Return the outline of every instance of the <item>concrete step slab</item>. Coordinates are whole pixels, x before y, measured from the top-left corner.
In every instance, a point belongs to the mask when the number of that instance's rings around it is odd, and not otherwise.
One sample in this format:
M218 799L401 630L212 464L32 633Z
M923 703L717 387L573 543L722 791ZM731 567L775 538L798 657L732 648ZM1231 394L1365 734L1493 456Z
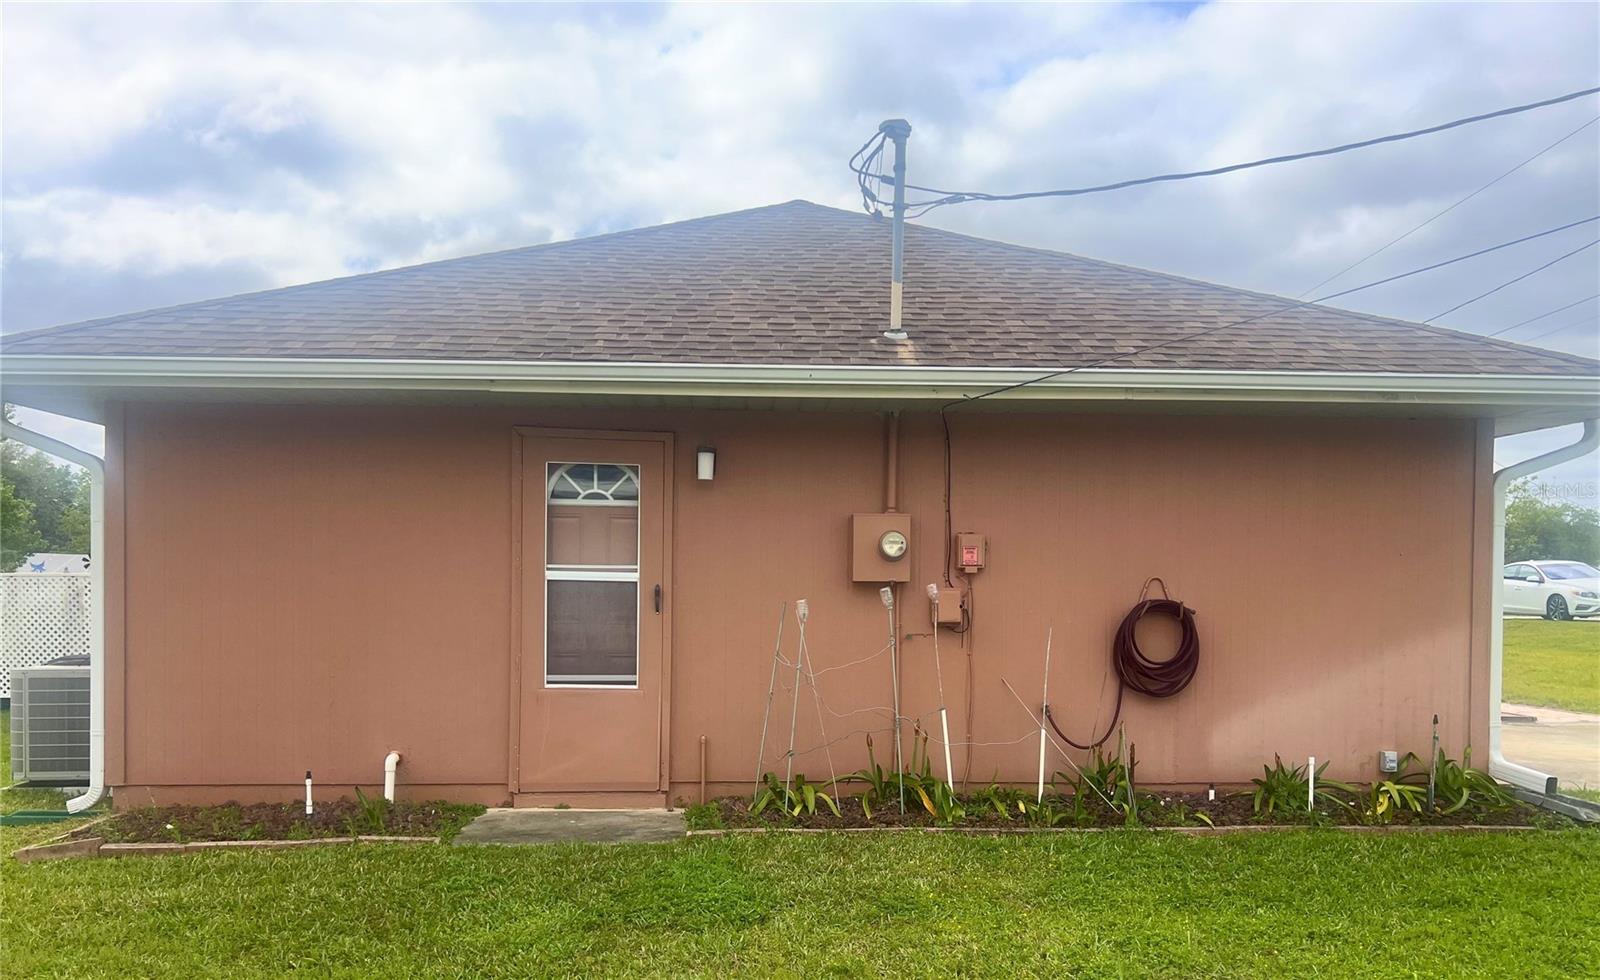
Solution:
M576 841L606 843L643 842L665 842L684 838L687 831L681 812L666 810L593 810L571 809L495 808L487 811L458 833L452 842L456 845L510 844L544 844Z

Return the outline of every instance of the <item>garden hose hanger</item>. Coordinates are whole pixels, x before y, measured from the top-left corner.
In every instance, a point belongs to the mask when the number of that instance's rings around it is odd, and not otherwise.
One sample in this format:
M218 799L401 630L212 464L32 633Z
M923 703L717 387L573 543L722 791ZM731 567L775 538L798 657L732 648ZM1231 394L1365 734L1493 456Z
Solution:
M1200 654L1198 634L1193 611L1168 595L1164 580L1152 576L1145 583L1138 603L1126 614L1113 640L1112 658L1119 680L1114 712L1104 734L1087 744L1080 744L1063 733L1046 702L1042 712L1059 737L1073 747L1083 750L1093 749L1105 743L1117 726L1125 691L1130 688L1139 693L1155 698L1166 698L1178 695L1192 680L1198 667ZM1179 624L1181 635L1176 652L1169 659L1157 660L1147 657L1138 645L1135 633L1138 623L1148 614L1169 616ZM1152 583L1160 585L1162 598L1150 598L1148 594Z

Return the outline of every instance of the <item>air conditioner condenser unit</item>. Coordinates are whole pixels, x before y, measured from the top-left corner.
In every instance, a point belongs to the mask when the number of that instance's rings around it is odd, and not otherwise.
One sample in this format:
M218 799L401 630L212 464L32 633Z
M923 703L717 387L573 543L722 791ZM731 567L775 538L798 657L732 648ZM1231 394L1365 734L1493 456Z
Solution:
M15 782L86 783L90 776L90 721L89 668L85 666L40 666L12 669L11 674L11 777Z

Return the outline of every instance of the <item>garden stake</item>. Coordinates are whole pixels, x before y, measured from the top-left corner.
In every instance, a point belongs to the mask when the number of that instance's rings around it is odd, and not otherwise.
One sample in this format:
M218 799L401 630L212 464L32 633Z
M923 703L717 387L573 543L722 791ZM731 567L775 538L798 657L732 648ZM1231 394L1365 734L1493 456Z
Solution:
M1316 770L1315 755L1308 757L1308 812L1314 812L1314 802L1315 790Z
M890 658L891 662L895 747L895 760L899 790L899 809L901 814L905 813L904 768L902 749L900 691L900 674L898 666L898 641L895 614L893 589L889 586L885 586L880 589L880 598L886 609L888 618Z
M791 730L788 748L785 783L786 792L792 784L794 757L794 747L797 721L800 680L801 656L797 653L791 712ZM808 604L806 599L798 599L796 603L797 622L802 631L808 617Z
M816 684L814 667L809 666L810 656L805 631L805 624L803 620L799 627L799 647L797 655L797 666L806 664L805 673L812 694L818 720L819 731L829 770L830 783L837 793L837 777L831 754L831 744L828 740L823 715L822 701Z
M933 652L940 705L939 712L942 731L942 742L946 767L946 780L953 793L954 789L946 703L942 681L942 667L940 662L938 645L939 625L938 619L939 593L937 585L930 583L926 588L931 601L932 634Z
M1432 731L1432 752L1430 758L1429 774L1427 789L1427 806L1430 811L1435 810L1435 795L1437 764L1439 753L1439 736L1438 731L1439 717L1436 712L1433 716Z
M752 799L752 806L760 792L762 772L765 763L764 750L773 699L775 693L776 677L779 663L783 631L787 614L787 601L780 602L780 615L769 683L769 690L764 713L761 738L758 748L757 768Z
M1041 713L1040 724L1040 740L1038 766L1038 778L1036 802L1042 804L1045 777L1047 733L1045 726L1048 715L1048 690L1049 666L1053 636L1053 625L1047 632L1047 642L1044 665L1044 674L1042 694L1042 702L1044 709Z

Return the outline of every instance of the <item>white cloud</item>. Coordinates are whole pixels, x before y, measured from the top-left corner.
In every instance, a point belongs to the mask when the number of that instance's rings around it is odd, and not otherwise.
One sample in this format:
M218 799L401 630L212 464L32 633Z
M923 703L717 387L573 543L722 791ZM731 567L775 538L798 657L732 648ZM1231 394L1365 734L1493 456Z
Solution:
M1157 6L412 6L408 5L14 6L7 9L4 40L4 258L45 262L86 282L145 274L187 282L200 299L213 269L253 270L263 287L803 197L850 208L857 205L843 159L884 116L911 119L914 181L1007 190L1087 183L1328 145L1593 84L1600 75L1600 8L1566 4L1217 4L1187 11ZM1589 100L1401 145L1205 181L1079 199L947 208L926 219L932 224L1293 295L1382 244L1600 111ZM1344 279L1346 286L1599 211L1597 126ZM1352 299L1359 308L1401 317L1427 316L1581 242L1565 238ZM1453 325L1486 331L1595 291L1595 263L1574 260L1446 319ZM1594 356L1600 343L1593 321L1537 341ZM10 280L6 328L34 323Z

